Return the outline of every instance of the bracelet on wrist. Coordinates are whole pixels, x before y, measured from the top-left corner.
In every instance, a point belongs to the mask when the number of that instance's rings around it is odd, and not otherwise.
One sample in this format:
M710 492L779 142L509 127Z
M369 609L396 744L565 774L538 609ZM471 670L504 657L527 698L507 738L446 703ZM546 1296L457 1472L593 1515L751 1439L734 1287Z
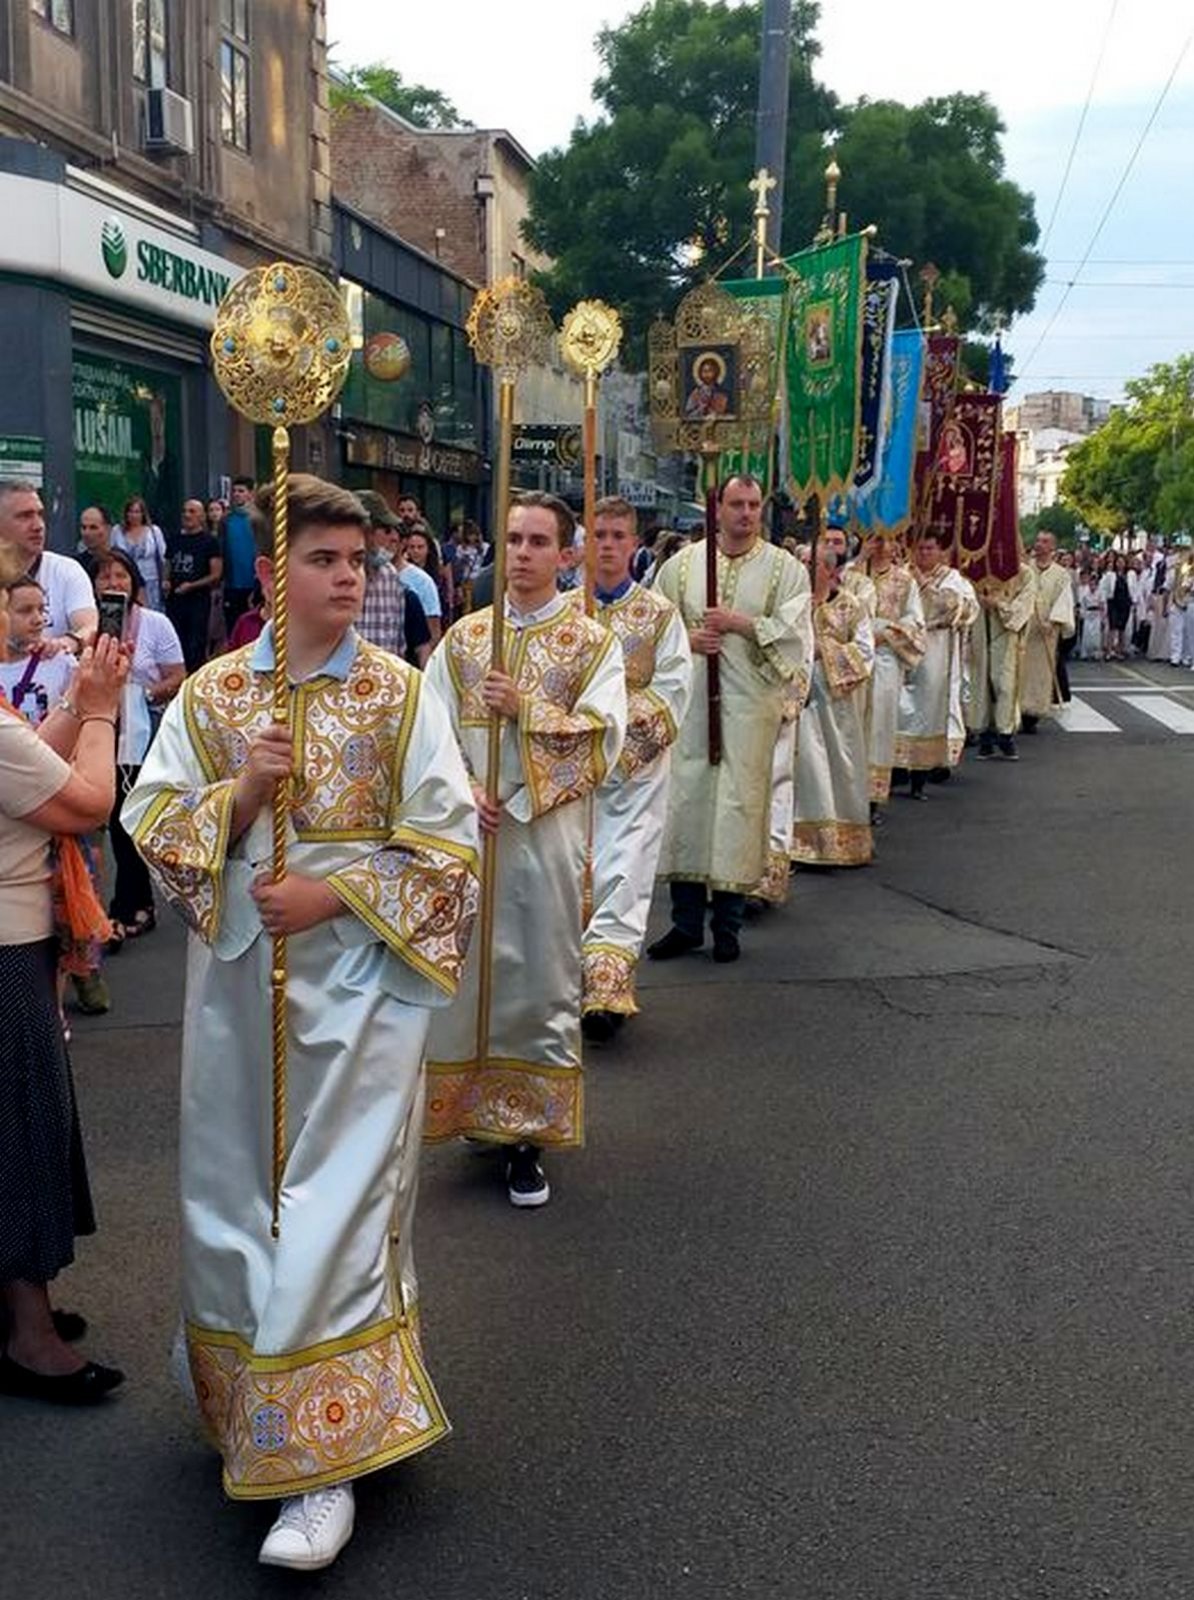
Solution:
M81 720L80 715L76 707L69 699L64 696L57 704L55 709L67 714L76 720Z
M96 714L84 716L80 719L81 726L93 722L100 722L105 723L115 729L117 725L117 720L115 716L110 717Z

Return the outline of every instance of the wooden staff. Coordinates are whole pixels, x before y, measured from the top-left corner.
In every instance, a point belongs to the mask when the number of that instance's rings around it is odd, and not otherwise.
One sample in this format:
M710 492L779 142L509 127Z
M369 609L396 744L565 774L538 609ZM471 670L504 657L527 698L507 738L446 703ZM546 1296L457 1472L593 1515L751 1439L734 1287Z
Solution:
M706 610L718 606L718 516L717 455L710 452L705 455L705 530ZM722 756L721 685L719 655L706 655L708 728L708 760L711 765L719 766Z
M248 272L233 285L218 308L210 344L214 375L231 407L256 424L273 424L273 594L272 615L275 663L272 685L272 718L290 728L291 712L288 672L288 509L290 437L287 425L311 422L330 407L346 378L352 351L351 326L338 287L311 268L282 262ZM271 1236L279 1237L281 1192L287 1156L287 937L283 933L272 938L270 975L272 1080ZM272 799L272 877L275 884L286 877L291 784L277 783Z

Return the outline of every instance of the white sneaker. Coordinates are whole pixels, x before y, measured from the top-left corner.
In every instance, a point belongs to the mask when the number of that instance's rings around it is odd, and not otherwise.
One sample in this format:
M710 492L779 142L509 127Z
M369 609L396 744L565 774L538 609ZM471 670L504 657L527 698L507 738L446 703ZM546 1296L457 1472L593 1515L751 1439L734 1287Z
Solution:
M278 1516L259 1552L260 1563L298 1570L317 1570L331 1565L352 1535L354 1523L354 1498L351 1483L344 1483L284 1500Z

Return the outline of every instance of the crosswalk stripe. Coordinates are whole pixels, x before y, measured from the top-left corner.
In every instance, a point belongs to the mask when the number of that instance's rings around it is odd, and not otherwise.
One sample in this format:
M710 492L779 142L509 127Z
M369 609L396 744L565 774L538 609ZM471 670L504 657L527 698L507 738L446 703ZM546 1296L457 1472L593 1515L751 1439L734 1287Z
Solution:
M1069 733L1087 733L1091 732L1116 733L1121 731L1114 722L1075 695L1068 703L1055 709L1054 716L1060 727Z
M1122 697L1124 702L1175 732L1182 734L1194 734L1194 710L1164 696L1157 697L1150 695L1125 693Z

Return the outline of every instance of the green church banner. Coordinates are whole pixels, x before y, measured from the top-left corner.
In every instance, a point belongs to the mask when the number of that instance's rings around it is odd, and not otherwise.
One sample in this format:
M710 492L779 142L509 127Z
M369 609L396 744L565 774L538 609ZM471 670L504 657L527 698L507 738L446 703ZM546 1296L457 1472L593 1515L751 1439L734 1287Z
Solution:
M859 449L861 390L860 376L865 285L866 238L856 234L788 257L788 312L784 356L786 395L786 475L790 492L801 501L814 492L821 498L850 488Z

